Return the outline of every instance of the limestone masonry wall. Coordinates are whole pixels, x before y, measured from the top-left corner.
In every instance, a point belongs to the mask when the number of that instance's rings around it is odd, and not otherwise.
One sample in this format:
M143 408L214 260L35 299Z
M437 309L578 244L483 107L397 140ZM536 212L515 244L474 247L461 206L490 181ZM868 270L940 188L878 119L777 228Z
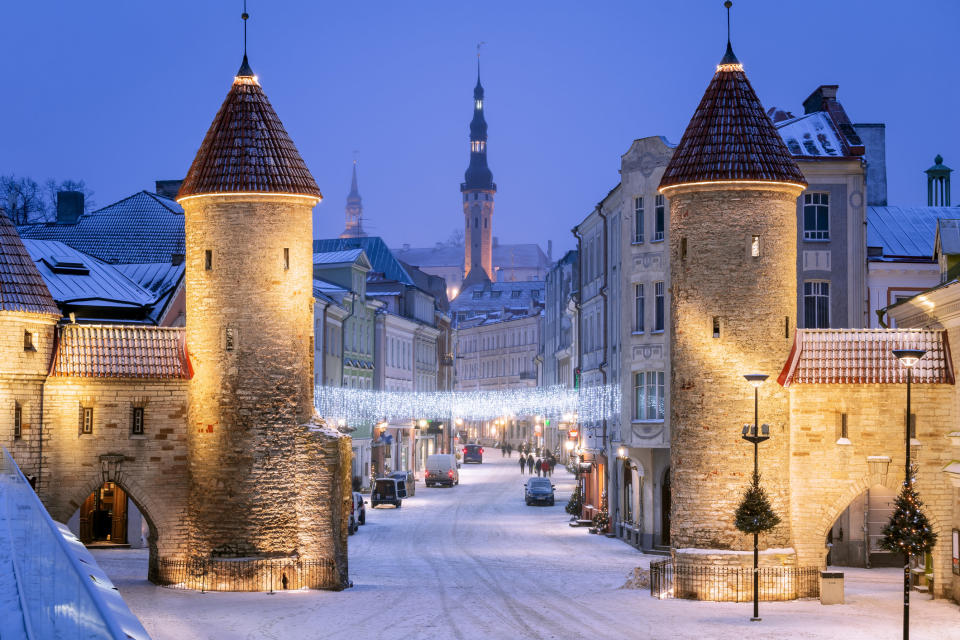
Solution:
M796 199L800 187L782 186L750 186L731 184L669 189L670 204L671 324L671 431L672 507L670 542L674 548L748 549L753 539L735 530L733 514L753 471L753 447L741 439L741 425L754 422L753 389L742 376L748 373L765 373L771 377L760 388L760 423L770 424L771 438L760 446L760 467L765 487L783 523L760 539L763 547L791 547L788 465L788 395L775 381L791 348L796 314ZM759 235L759 257L751 256L751 240ZM714 318L720 334L714 338Z

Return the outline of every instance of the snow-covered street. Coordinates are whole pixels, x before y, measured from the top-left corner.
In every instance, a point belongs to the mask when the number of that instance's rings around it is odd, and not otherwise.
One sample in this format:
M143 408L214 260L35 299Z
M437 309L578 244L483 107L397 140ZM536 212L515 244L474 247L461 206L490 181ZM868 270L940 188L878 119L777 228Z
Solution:
M355 587L341 592L197 593L158 587L145 581L147 558L144 550L98 550L93 553L154 639L232 638L429 638L733 638L900 638L900 574L896 569L844 570L847 576L847 604L827 607L816 601L761 603L762 623L749 623L751 605L652 599L648 590L620 589L635 566L646 566L651 560L622 542L570 527L563 507L573 487L573 477L557 466L557 501L554 507L525 507L516 457L505 459L489 448L483 465L464 465L459 486L451 489L417 487L417 495L404 501L401 509L384 508L367 511L367 523L350 540L350 572ZM911 628L915 638L960 638L960 610L956 605L917 593L912 598Z

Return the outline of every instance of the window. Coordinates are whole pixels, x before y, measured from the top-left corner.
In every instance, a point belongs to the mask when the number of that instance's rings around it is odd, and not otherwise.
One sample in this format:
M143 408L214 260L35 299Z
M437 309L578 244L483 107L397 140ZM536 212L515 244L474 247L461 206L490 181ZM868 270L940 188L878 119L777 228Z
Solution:
M22 407L18 404L16 404L14 410L14 435L13 433L15 439L21 438L22 434Z
M205 250L205 270L212 270L212 250Z
M803 218L804 240L829 240L829 193L808 193L804 195Z
M229 351L233 351L235 347L235 337L233 329L229 327L225 329L225 350Z
M474 291L472 294L472 298L476 300L482 298L482 291Z
M687 256L687 238L682 236L680 243L680 254L681 260L685 260Z
M513 299L520 298L521 296L521 291L519 290L512 290L511 293L511 298Z
M634 332L641 333L644 331L644 286L641 282L635 285L635 315Z
M144 435L144 407L133 407L132 411L131 430L131 435Z
M663 195L657 195L655 201L655 227L653 241L660 241L664 240L665 220L665 199Z
M756 258L760 257L760 235L751 235L751 257Z
M289 248L283 248L283 256L284 270L289 270L290 264Z
M634 405L633 420L664 420L664 373L655 371L642 371L634 373Z
M720 338L720 317L715 315L712 319L712 338Z
M33 339L33 334L29 331L24 331L24 351L36 351Z
M491 298L500 298L502 294L502 291L496 290L492 291L491 292Z
M635 217L634 236L633 243L642 243L644 240L644 203L642 195L634 198Z
M80 434L92 434L93 428L93 407L81 407L80 412Z
M654 331L663 331L665 323L665 291L664 282L655 282L655 322Z
M809 328L830 328L829 309L829 282L817 281L806 281L804 285L804 327Z

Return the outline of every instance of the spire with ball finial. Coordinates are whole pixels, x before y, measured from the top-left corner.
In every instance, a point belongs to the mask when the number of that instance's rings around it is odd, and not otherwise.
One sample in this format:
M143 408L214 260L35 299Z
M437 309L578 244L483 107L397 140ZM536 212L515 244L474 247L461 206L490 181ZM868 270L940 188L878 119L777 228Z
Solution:
M238 77L256 77L248 61L247 52L247 23L249 16L246 6L246 0L244 0L244 7L241 16L243 23L243 58L241 66L236 75Z
M730 11L732 4L732 0L725 0L724 5L727 11L727 45L725 53L719 64L722 65L736 65L740 64L738 60L733 52L731 42Z

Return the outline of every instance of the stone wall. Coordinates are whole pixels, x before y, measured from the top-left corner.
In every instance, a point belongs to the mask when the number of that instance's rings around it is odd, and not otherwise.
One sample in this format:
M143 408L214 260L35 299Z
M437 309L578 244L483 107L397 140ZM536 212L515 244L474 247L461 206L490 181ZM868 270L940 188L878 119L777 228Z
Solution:
M753 447L741 439L741 426L754 421L753 389L742 375L762 372L771 378L760 387L760 423L770 424L771 438L760 446L760 469L775 510L782 515L789 513L790 503L787 461L788 395L775 381L792 346L796 313L796 199L800 187L780 186L761 187L732 183L705 187L683 187L669 190L670 205L671 323L671 393L672 546L718 549L748 549L747 537L734 528L734 512L753 471ZM791 546L790 520L783 517L783 523L763 537L765 547ZM751 257L752 235L760 236L760 257ZM718 323L719 337L714 337L714 317Z
M851 502L871 486L880 484L898 493L904 480L906 385L818 385L796 384L789 387L791 428L789 466L792 485L791 519L799 562L803 566L824 564L827 550L825 546L827 531ZM950 533L955 491L941 470L958 454L946 434L955 430L954 389L952 385L915 384L912 388L911 410L916 417L916 436L921 446L912 449L911 458L920 467L915 484L939 536L938 543L933 553L936 597L950 596ZM849 445L836 443L842 413L847 415Z
M55 326L59 318L53 315L0 311L0 445L6 447L25 475L32 477L39 477L42 449L40 437L43 383L50 367L55 340ZM21 435L15 438L14 431L15 411L19 406L21 414ZM24 332L31 332L33 349L25 349Z

